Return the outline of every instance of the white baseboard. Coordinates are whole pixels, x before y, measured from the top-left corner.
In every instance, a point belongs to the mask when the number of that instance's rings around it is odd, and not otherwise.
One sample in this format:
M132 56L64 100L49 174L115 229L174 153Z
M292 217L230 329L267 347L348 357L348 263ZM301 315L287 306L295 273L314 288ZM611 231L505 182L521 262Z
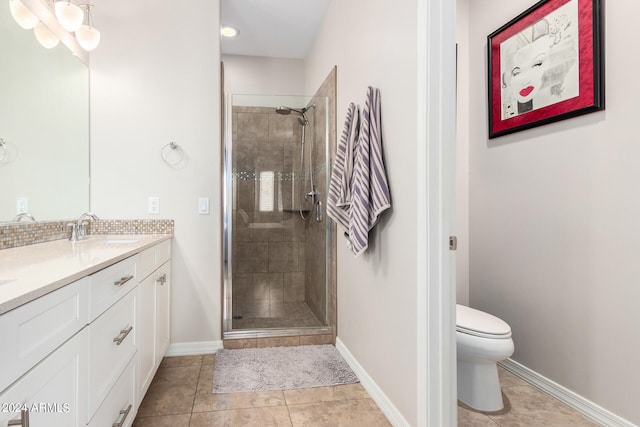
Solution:
M380 388L368 374L349 351L341 340L337 337L336 342L336 348L357 376L362 385L382 411L392 425L396 427L411 427L401 414Z
M508 359L498 364L506 370L510 372L544 392L554 397L596 422L604 426L611 427L639 427L603 408L591 401L562 386L513 360Z
M165 356L177 356L198 355L215 353L219 350L223 349L223 342L221 341L196 342L174 343L170 344Z

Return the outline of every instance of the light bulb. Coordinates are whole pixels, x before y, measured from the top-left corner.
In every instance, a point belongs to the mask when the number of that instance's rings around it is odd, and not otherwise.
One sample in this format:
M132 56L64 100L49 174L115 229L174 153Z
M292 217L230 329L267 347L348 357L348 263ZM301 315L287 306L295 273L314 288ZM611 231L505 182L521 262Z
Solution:
M83 24L84 14L80 7L68 1L63 0L55 2L55 14L58 20L64 29L70 32L74 32Z
M82 25L75 33L77 41L84 50L90 51L96 48L100 41L100 32L92 26L86 25Z
M221 35L224 37L231 38L235 37L239 34L239 30L234 27L228 26L223 26L221 29Z
M49 49L53 48L58 45L59 41L58 37L45 25L40 21L34 28L34 33L36 38L41 45L46 48Z
M20 0L9 0L10 4L10 8L11 14L20 27L24 29L31 29L35 27L39 20Z

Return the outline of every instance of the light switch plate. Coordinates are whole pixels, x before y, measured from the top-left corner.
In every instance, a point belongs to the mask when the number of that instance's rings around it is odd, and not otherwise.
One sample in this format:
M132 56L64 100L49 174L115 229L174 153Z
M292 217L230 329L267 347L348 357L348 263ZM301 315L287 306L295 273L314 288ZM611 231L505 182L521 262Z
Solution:
M207 197L200 197L198 200L198 213L201 215L208 215L209 213L209 205L210 207L209 198Z

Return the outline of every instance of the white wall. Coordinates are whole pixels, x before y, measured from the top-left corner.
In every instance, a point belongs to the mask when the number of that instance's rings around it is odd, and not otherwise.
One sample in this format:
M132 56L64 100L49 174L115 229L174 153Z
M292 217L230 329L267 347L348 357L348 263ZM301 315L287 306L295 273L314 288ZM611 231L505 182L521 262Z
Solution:
M272 58L266 57L231 55L221 55L225 70L224 77L225 94L261 95L301 95L305 93L304 76L304 61L300 59Z
M606 1L606 110L490 140L486 136L486 36L533 4L533 0L486 0L470 2L469 59L476 69L469 72L470 146L470 304L500 316L512 326L515 345L515 360L634 423L639 424L640 373L636 367L640 354L640 311L637 306L640 299L640 261L640 199L638 195L640 148L636 128L640 87L636 82L640 59L634 52L636 40L628 34L640 13L640 3L630 0Z
M99 18L102 42L91 58L91 139L92 210L102 218L175 218L172 269L172 343L220 341L221 274L220 269L220 182L221 170L220 149L219 3L206 0L183 2L169 2L110 0L108 5L96 9L96 26ZM162 162L159 154L162 147L172 141L178 142L186 154L187 161L183 168L170 168ZM147 215L147 196L160 196L160 215ZM197 215L197 197L210 197L211 215Z
M469 81L467 77L469 73L469 0L457 0L456 32L457 46L457 116L456 139L456 181L455 192L456 214L455 233L458 239L458 245L456 253L456 289L457 303L468 305L469 301L469 110L468 101Z
M418 403L416 397L417 378L416 335L417 320L416 299L416 204L417 190L416 151L417 127L415 122L417 101L417 30L416 25L417 3L412 0L398 2L355 0L337 0L331 2L315 45L306 61L306 78L307 92L318 87L333 66L337 64L337 112L338 138L341 133L348 104L353 101L363 106L368 85L378 87L381 92L384 154L392 198L393 210L385 212L381 221L369 235L373 242L365 254L356 259L345 246L344 238L337 241L338 321L338 337L381 389L410 425L417 425Z

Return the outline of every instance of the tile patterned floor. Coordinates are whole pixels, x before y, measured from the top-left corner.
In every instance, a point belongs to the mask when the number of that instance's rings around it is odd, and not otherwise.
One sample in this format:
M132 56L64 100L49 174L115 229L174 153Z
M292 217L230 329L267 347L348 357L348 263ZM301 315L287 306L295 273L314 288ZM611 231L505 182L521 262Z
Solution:
M333 427L337 426L388 427L389 423L374 402L360 384L293 390L247 393L215 394L211 393L215 355L164 358L162 363L140 407L133 427L203 427L218 426L233 427L240 426L271 427L289 426L293 427L304 426Z
M459 402L458 409L458 425L468 427L499 427L531 426L576 427L597 427L598 425L588 419L578 412L556 399L542 392L509 372L499 368L499 373L505 407L502 411L488 414L474 411Z
M366 427L391 426L383 414L360 384L293 390L247 393L211 394L215 355L171 357L164 359L140 407L133 427L187 427L222 426L229 427L246 426L267 427L271 426L346 427ZM505 410L490 414L480 413L458 404L458 425L471 427L524 426L556 426L589 427L597 425L564 404L540 391L506 371L500 369L500 378L506 405Z

